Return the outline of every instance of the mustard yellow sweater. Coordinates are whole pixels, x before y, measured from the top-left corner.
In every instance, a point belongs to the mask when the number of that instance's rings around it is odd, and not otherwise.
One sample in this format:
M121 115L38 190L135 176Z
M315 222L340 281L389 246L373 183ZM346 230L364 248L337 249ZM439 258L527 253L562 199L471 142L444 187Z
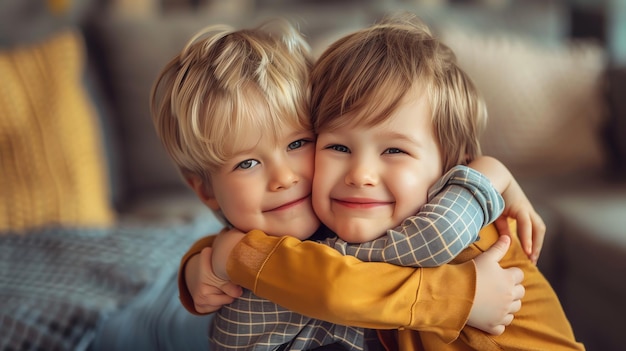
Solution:
M516 237L507 255L500 262L504 268L515 266L524 270L526 294L522 302L522 310L517 313L513 322L501 336L493 336L465 325L474 299L476 272L472 259L486 250L497 241L498 233L493 224L480 231L480 239L463 252L450 264L435 268L410 268L381 263L364 263L351 256L343 256L332 248L315 242L298 240L290 237L273 237L258 231L252 231L236 246L227 263L227 271L233 282L253 291L257 295L268 299L298 313L339 324L379 329L381 338L390 349L409 350L584 350L584 346L576 342L572 330L556 295L547 281L526 256ZM207 237L196 242L182 259L179 275L180 300L190 312L196 314L190 294L186 287L183 270L188 259L212 243L213 237Z
M473 301L475 286L475 268L472 260L460 265L448 265L437 268L411 268L382 263L364 263L351 256L343 256L332 248L315 242L298 240L294 238L269 236L260 231L252 231L235 247L227 264L227 271L233 282L253 291L257 295L268 299L298 313L339 324L378 329L401 329L405 328L431 331L450 341L456 338L467 320ZM179 286L181 302L190 313L198 314L193 307L193 301L184 281L184 266L190 258L212 243L213 237L209 236L197 241L183 257L179 274ZM456 281L456 287L452 289L445 282Z

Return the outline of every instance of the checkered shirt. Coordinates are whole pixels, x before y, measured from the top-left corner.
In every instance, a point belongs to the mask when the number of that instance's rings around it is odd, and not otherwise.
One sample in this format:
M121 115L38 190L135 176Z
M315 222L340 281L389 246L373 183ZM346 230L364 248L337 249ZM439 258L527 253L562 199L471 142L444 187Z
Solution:
M210 350L275 350L282 346L281 350L307 350L326 345L337 343L347 350L383 350L375 330L340 325L307 317L288 310L272 302L254 295L251 291L245 289L243 295L232 303L221 308L214 318L210 330Z

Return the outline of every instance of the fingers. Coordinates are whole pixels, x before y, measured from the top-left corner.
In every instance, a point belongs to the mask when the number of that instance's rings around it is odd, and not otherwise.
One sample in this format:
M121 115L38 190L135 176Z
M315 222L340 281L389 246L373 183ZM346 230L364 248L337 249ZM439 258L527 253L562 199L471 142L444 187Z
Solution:
M200 295L194 298L194 306L197 312L202 313L211 313L217 311L224 305L232 303L237 297L241 296L242 291L241 287L231 283L230 282L225 290L224 286L218 288L211 286L204 286ZM225 293L226 291L230 291L230 293Z
M505 269L510 272L511 272L511 275L513 283L522 287L523 289L523 285L521 285L523 281L524 277L524 273L520 268L516 267L512 267ZM518 294L514 295L516 298L520 298L520 299L524 296L523 292L523 290L521 295Z
M206 247L201 251L200 255L202 278L202 284L219 288L221 291L224 285L232 291L233 289L226 285L230 282L221 278L216 275L213 269L212 262L212 247Z
M508 312L509 312L503 319L502 324L503 322L502 329L504 332L505 326L508 326L513 322L514 318L514 314L520 311L522 306L522 303L521 298L524 296L525 292L523 287L521 284L517 286L522 289L517 289L517 293L514 295L519 296L520 296L519 299L515 299L511 304Z
M200 275L201 279L194 289L190 289L196 311L200 313L211 313L220 309L223 305L232 303L234 299L241 296L242 292L242 288L234 283L222 279L216 276L212 269L212 247L206 247L201 252L199 256L200 266Z
M522 305L521 300L515 300L511 305L510 311L510 315L512 316L516 313L520 311ZM511 322L512 320L514 318L511 318ZM511 323L506 324L507 325Z
M511 242L511 238L506 235L501 235L496 243L495 243L486 251L482 254L489 256L489 258L493 259L498 262L504 257L510 246Z
M220 288L208 285L204 285L197 296L194 296L194 306L197 312L202 313L211 313L216 311L220 309L223 305L232 303L236 298L223 293L223 292Z
M194 307L197 312L201 314L207 314L215 312L219 310L223 305L220 305L216 306L208 304L194 303ZM231 302L233 301L227 302L225 299L224 304L232 303Z
M532 252L533 240L533 224L529 214L525 213L517 216L516 218L518 234L523 249L527 256L531 257Z
M212 257L212 247L204 247L200 253L200 257L201 265L204 267L212 267L212 261L211 263Z
M522 306L522 299L525 294L525 288L521 283L523 280L524 275L522 270L515 267L507 269L512 272L512 278L515 284L512 294L512 301L509 307L508 314L504 316L502 323L502 332L504 332L505 327L510 325L514 319L514 314L520 311Z
M535 265L539 258L540 253L542 249L545 237L546 230L546 226L541 217L536 213L535 213L532 221L533 225L533 246L532 250L531 259Z
M518 231L522 246L525 252L534 264L536 264L545 238L546 227L542 219L537 212L533 211L517 219L518 227Z
M539 214L535 211L531 209L530 211L513 213L507 214L515 218L517 225L517 233L524 251L532 262L536 264L538 260L543 244L545 238L546 226ZM510 230L507 225L495 222L497 228L501 235L506 233L510 235Z
M197 312L203 314L212 313L218 311L222 306L233 302L234 299L225 295L221 295L222 299L218 299L214 300L217 301L218 305L213 305L209 303L201 303L203 302L194 303L194 307Z
M514 314L520 311L522 304L521 299L517 299L512 302L510 306L509 313L504 316L501 322L501 324L493 326L492 334L497 335L502 334L505 330L507 326L511 325L514 319ZM522 296L524 294L522 291Z
M240 286L233 283L229 281L222 285L220 288L223 293L233 298L237 298L241 296L243 292L243 290Z
M497 325L499 326L495 326L492 330L491 328L490 334L495 335L502 335L505 330L505 325Z
M525 294L525 289L522 284L524 277L524 273L519 267L501 268L498 263L506 254L511 244L511 236L501 235L496 243L483 253L475 258L477 277L477 283L474 301L467 324L493 335L499 335L503 333L506 327L512 323L515 314L521 309L522 299Z
M514 295L513 296L517 299L522 299L525 295L525 288L523 284L522 283L524 279L524 272L520 269L516 267L509 268L512 269L514 273L514 281L516 284L516 290Z
M508 217L505 215L501 215L501 216L497 218L494 222L494 226L495 225L497 230L498 230L499 235L506 235L511 236L511 233L508 221Z

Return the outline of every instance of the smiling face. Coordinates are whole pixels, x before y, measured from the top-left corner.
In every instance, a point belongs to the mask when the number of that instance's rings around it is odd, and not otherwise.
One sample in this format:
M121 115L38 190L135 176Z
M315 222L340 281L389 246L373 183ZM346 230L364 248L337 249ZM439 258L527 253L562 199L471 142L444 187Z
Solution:
M240 133L242 140L237 141L237 148L230 160L211 173L211 181L206 194L200 196L208 206L214 210L220 210L226 219L235 227L243 232L258 229L275 236L291 235L301 239L309 238L319 226L319 221L313 211L311 203L311 192L314 162L315 140L313 133L308 130L291 126L284 126L273 138L254 126L242 126L245 130Z
M418 94L408 93L400 106L387 120L372 127L356 127L352 124L329 131L323 131L318 135L315 160L315 176L313 186L313 207L320 220L344 240L357 243L373 240L399 224L406 218L417 213L420 207L426 203L428 190L442 174L441 154L433 131L430 106L425 94ZM352 117L347 115L342 118Z

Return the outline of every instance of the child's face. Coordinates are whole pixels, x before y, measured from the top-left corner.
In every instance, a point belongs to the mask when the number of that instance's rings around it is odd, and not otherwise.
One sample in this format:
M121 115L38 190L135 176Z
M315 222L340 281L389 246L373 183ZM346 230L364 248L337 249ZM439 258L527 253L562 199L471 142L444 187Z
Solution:
M319 226L319 221L312 210L311 195L315 148L314 143L314 135L311 131L284 127L277 143L273 142L272 138L264 137L260 131L251 129L243 133L249 142L226 164L213 174L211 184L213 198L208 205L214 209L218 207L233 226L244 232L254 229L264 230L267 234L277 236L290 235L303 239L309 237Z
M338 129L328 133L322 132L318 136L316 149L313 206L319 218L341 238L349 242L366 242L381 236L387 230L397 226L406 218L417 213L420 207L426 203L428 189L441 175L441 154L434 136L428 99L422 93L417 100L414 94L410 94L412 99L406 101L385 123L372 127L352 126Z

